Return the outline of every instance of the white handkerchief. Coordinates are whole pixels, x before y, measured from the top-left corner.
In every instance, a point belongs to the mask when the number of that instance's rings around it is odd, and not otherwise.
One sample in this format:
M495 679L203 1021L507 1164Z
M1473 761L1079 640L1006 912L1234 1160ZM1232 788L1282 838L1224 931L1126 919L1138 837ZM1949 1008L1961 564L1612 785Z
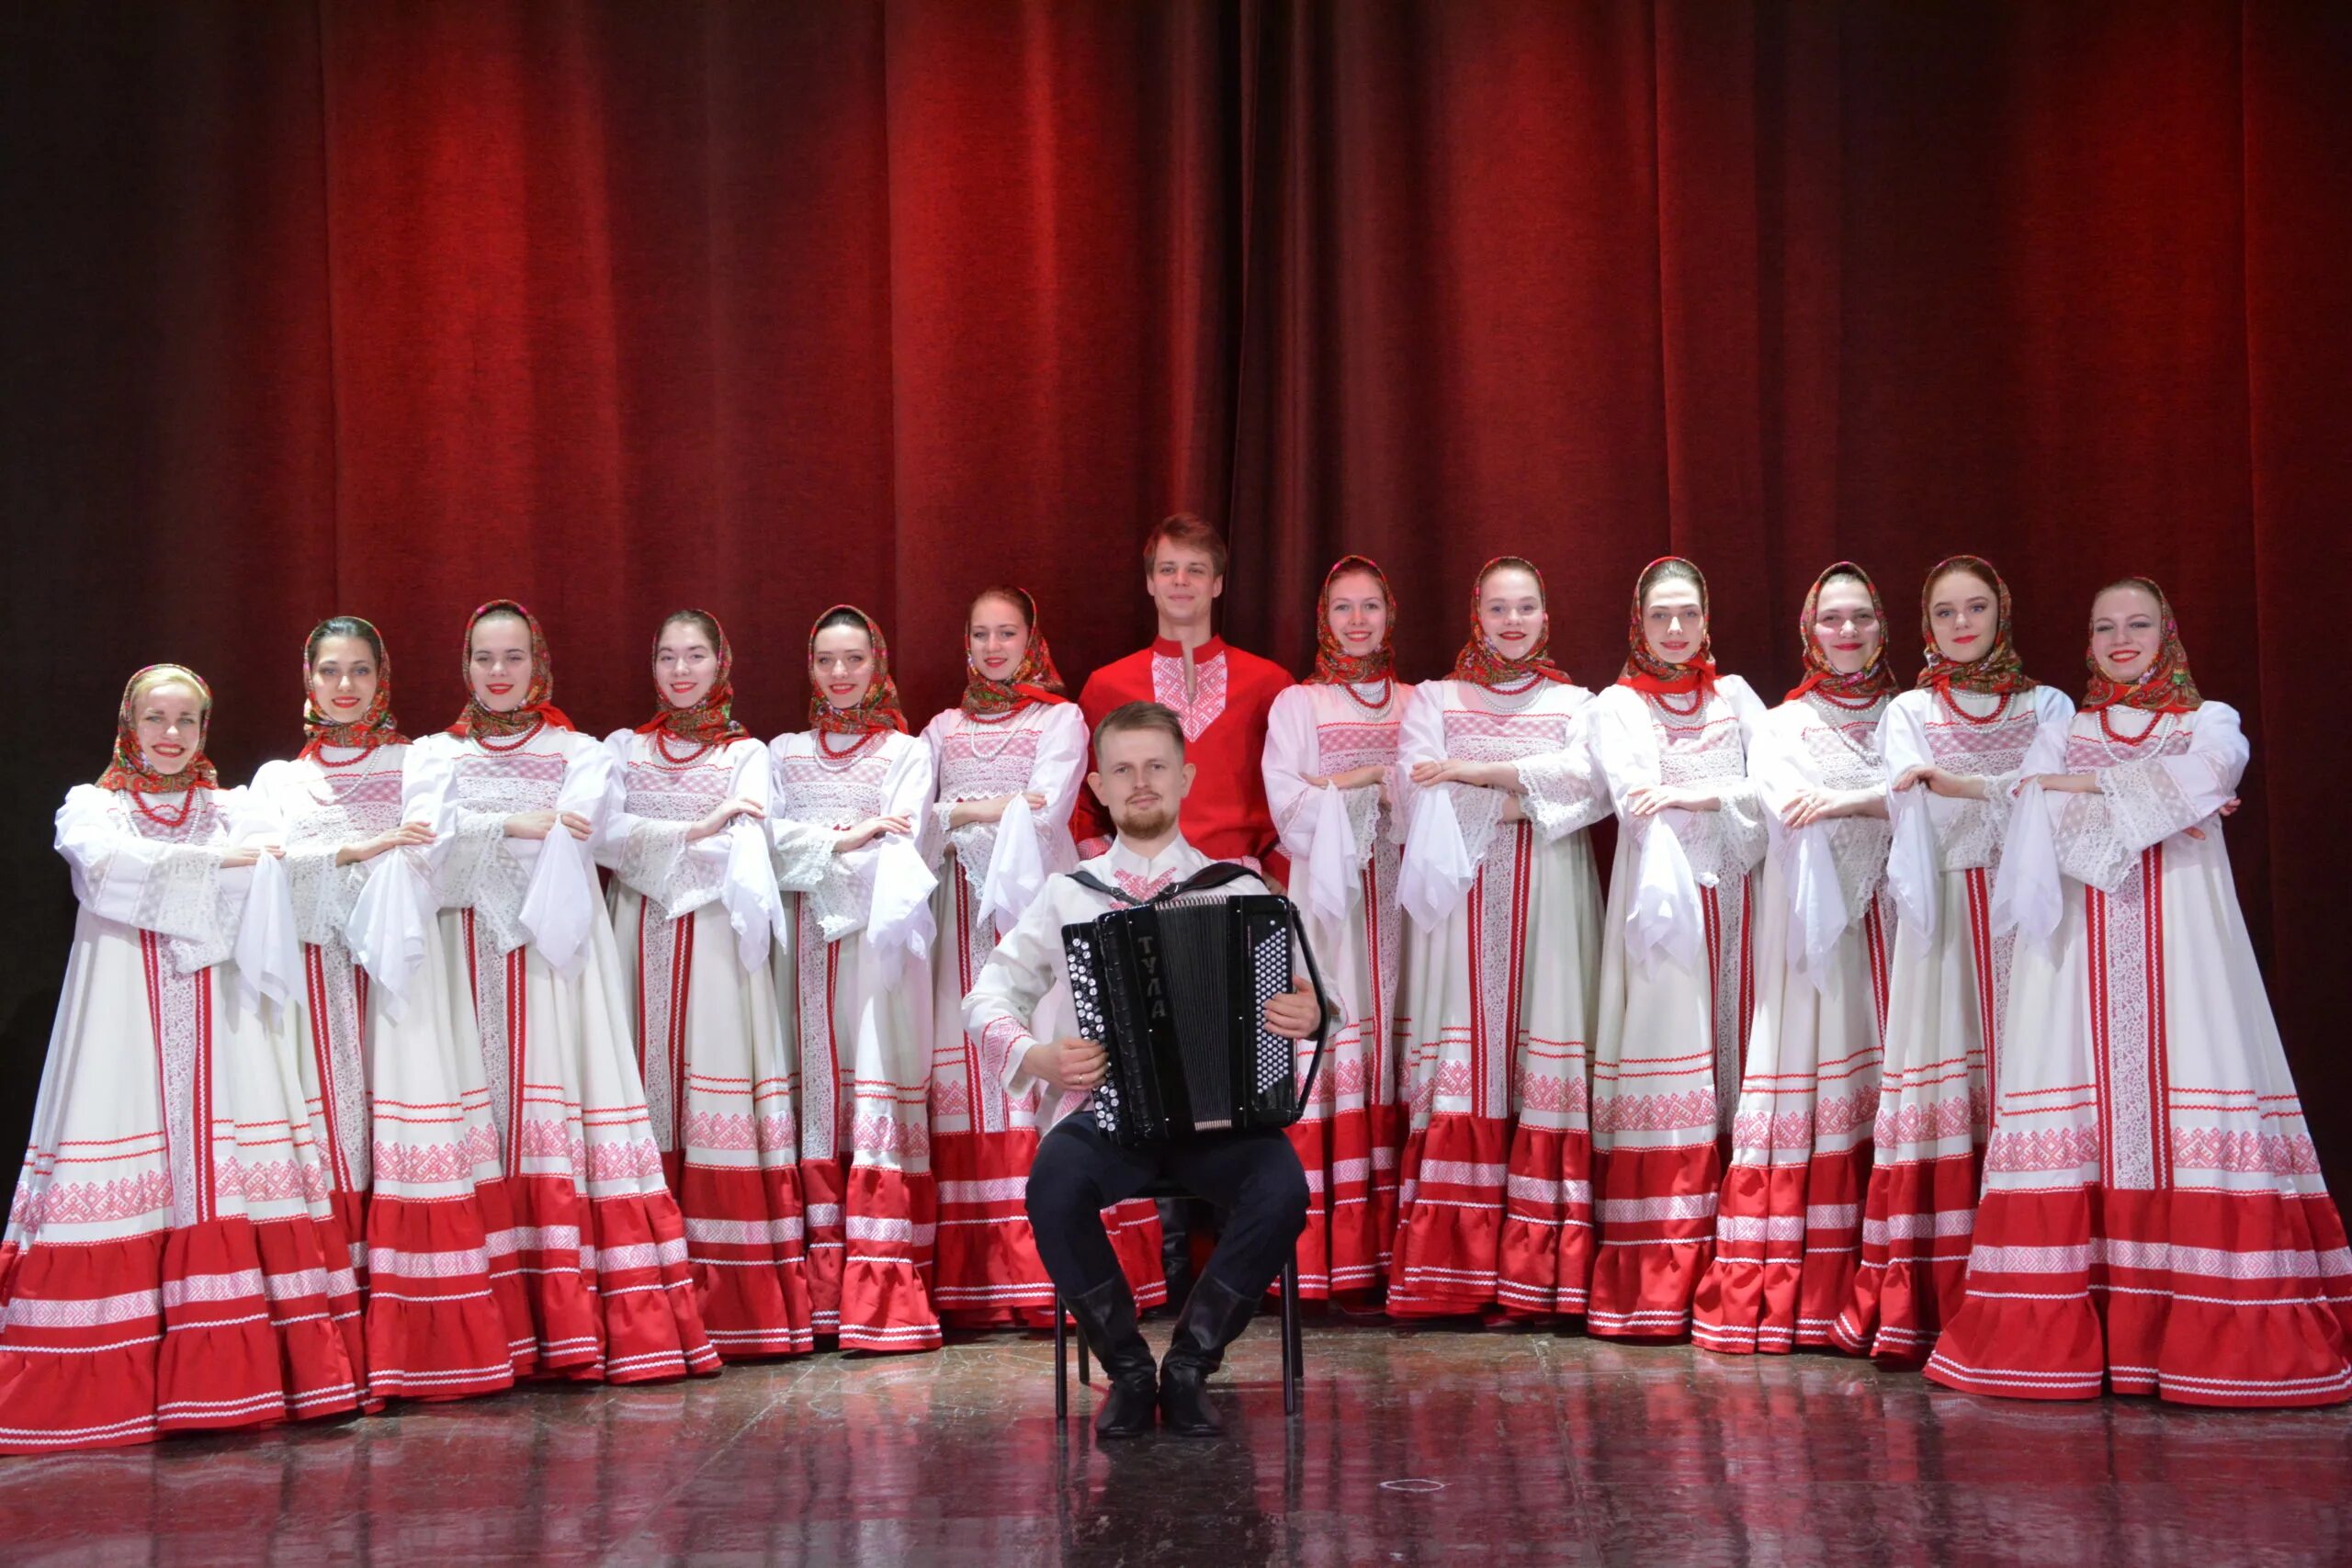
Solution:
M1889 807L1894 818L1894 833L1888 860L1886 882L1905 925L1931 939L1935 936L1939 905L1941 857L1928 807L1927 786L1919 784L1905 792L1888 791Z
M560 975L571 976L584 953L599 890L587 847L559 822L542 842L517 919L542 959Z
M1694 976L1699 973L1703 925L1697 885L1672 819L1684 814L1676 807L1649 818L1646 826L1636 829L1641 837L1633 891L1628 902L1626 939L1628 955L1644 974L1651 972L1656 957L1663 954Z
M983 922L1001 918L1006 927L1016 921L1043 887L1046 874L1035 818L1024 795L1015 793L999 820L988 871L983 882L978 912Z
M1831 849L1831 824L1819 822L1786 833L1782 863L1789 867L1789 922L1787 956L1791 965L1821 990L1828 985L1829 956L1851 920Z
M280 858L264 852L256 861L242 910L234 949L238 985L245 1003L254 1006L261 996L283 1006L294 994L301 962L292 906L290 881Z
M1353 826L1341 791L1328 783L1316 793L1312 844L1296 887L1297 900L1302 908L1329 928L1341 924L1349 912L1355 876Z
M356 902L345 936L356 963L368 973L381 993L387 1018L398 1022L404 1015L409 986L424 957L435 926L435 906L428 878L407 852L396 850L381 856Z
M773 933L781 926L781 903L765 825L740 818L727 828L727 859L721 899L738 942L739 956L747 972L766 964Z
M2021 787L2013 805L2001 863L1996 874L1991 901L1991 923L1996 936L2014 930L2032 942L2045 943L2058 926L2063 909L2062 874L2049 818L2051 805L2040 782L2032 781Z
M1410 916L1427 929L1441 927L1465 896L1476 875L1476 865L1469 856L1449 792L1442 787L1430 789L1417 803L1399 874L1399 903Z

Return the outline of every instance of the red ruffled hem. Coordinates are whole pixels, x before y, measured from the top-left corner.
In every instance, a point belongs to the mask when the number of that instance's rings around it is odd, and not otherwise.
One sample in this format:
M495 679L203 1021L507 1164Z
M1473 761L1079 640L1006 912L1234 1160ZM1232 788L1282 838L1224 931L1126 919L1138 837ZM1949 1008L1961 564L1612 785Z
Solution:
M347 1256L330 1252L325 1229L306 1217L260 1223L237 1217L111 1242L31 1247L20 1252L10 1274L6 1328L0 1337L0 1452L33 1453L141 1444L171 1431L225 1429L349 1413L362 1404L361 1384L331 1306L337 1273L347 1279Z
M514 1325L510 1325L492 1285L487 1236L478 1199L454 1199L423 1201L379 1193L368 1208L369 1286L365 1316L368 1388L374 1399L451 1400L492 1393L510 1387L515 1380Z
M1689 1332L1696 1287L1712 1258L1722 1157L1716 1142L1678 1147L1615 1150L1599 1154L1598 1247L1587 1317L1588 1331L1598 1337L1640 1340L1679 1338Z
M1875 1166L1870 1176L1860 1250L1850 1296L1832 1325L1830 1341L1837 1348L1897 1370L1919 1367L1964 1295L1981 1158L1973 1154L1920 1162Z
M1808 1166L1762 1167L1737 1164L1728 1172L1718 1205L1713 1258L1693 1293L1691 1335L1695 1344L1713 1351L1729 1354L1777 1353L1829 1347L1836 1318L1850 1299L1860 1245L1860 1190L1870 1164L1867 1145L1850 1151L1815 1156Z
M2088 1399L2109 1389L2186 1404L2240 1407L2300 1407L2352 1402L2352 1372L2340 1285L2322 1270L2321 1257L2343 1233L2333 1205L2324 1195L2291 1197L2273 1193L2131 1192L2092 1188L2064 1191L1991 1191L1979 1208L1967 1297L1928 1362L1926 1376L1939 1384L1974 1393L2041 1400Z
M693 1278L707 1337L724 1359L733 1360L808 1353L815 1347L814 1321L807 1275L805 1212L797 1167L766 1168L687 1165L681 1169L678 1189Z

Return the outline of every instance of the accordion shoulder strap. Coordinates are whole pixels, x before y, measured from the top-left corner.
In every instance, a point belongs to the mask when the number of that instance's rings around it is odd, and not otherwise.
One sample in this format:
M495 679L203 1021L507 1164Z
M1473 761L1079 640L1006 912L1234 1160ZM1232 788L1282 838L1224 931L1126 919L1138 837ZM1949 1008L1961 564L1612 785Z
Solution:
M1246 866L1232 862L1217 862L1204 867L1190 877L1177 883L1145 899L1136 898L1124 889L1106 884L1090 873L1081 871L1071 874L1073 880L1081 886L1128 906L1139 907L1157 904L1185 895L1213 890L1242 878L1257 875Z

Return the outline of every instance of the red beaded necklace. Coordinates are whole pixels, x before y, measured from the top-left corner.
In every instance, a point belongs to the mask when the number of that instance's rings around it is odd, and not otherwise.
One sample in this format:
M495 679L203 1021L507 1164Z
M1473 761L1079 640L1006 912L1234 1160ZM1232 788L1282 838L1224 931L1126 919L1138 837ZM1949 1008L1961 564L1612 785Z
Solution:
M1668 693L1656 692L1649 694L1661 711L1669 716L1685 718L1696 717L1702 710L1705 703L1705 691L1702 685L1691 692L1692 705L1689 709L1675 708L1668 700Z
M325 753L325 747L322 748L312 753L314 759L323 770L335 770L350 768L365 761L373 749L363 748L353 757L341 761L331 760Z
M185 793L176 816L149 807L142 792L129 791L132 804L141 814L158 825L170 829L176 829L185 825L195 802L196 791L190 790Z
M1357 691L1353 682L1339 682L1341 688L1356 705L1370 714L1378 715L1386 711L1393 695L1394 681L1393 674L1382 676L1380 682L1380 696L1376 702L1367 702ZM1529 690L1539 677L1530 676L1528 687L1521 687L1520 691ZM1519 694L1518 691L1508 694Z
M684 766L698 760L713 749L717 742L706 741L698 743L694 750L682 757L672 752L667 743L667 729L656 729L652 733L655 747L662 759L674 766Z
M1853 712L1866 711L1883 700L1883 694L1876 693L1867 694L1854 699L1848 699L1816 685L1808 694L1843 710Z
M1971 714L1953 701L1949 684L1939 682L1935 689L1943 706L1955 716L1971 725L1981 727L1988 727L2000 721L2007 711L2015 693L2002 692L1995 709L1987 716L1979 717Z
M862 731L855 742L845 750L837 751L832 749L827 738L829 732L820 729L815 732L818 750L826 760L838 762L853 760L876 744L888 732L879 728Z
M545 727L546 721L542 716L530 728L520 732L511 741L503 745L494 743L487 733L477 732L471 737L484 750L503 754L520 750Z
M2109 739L2132 746L2137 746L2153 737L2165 716L2160 711L2152 713L2146 727L2135 736L2120 733L2113 727L2109 715L2117 705L2109 705L2097 709L2100 728Z

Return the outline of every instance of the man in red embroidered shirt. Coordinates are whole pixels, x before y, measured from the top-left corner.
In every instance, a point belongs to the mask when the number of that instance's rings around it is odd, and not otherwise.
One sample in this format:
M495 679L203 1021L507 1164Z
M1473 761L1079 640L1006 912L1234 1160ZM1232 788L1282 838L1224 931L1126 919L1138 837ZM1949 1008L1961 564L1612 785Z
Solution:
M1240 861L1281 882L1287 879L1264 789L1262 761L1271 704L1294 681L1281 666L1226 645L1212 633L1212 606L1223 589L1228 552L1220 533L1195 514L1180 513L1158 525L1145 540L1146 590L1158 610L1158 637L1152 646L1094 671L1078 698L1090 728L1130 701L1157 702L1177 714L1185 737L1187 760L1198 770L1184 809L1187 840L1213 859ZM1103 853L1113 830L1099 802L1082 791L1070 825L1083 856Z

